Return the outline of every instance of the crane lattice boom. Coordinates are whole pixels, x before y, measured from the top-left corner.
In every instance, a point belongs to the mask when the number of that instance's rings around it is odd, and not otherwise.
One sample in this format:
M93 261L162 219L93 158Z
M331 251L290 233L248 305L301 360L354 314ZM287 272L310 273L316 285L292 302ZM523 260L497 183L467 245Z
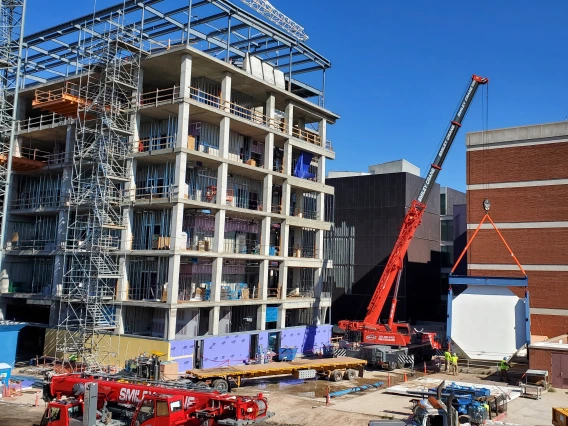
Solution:
M298 24L278 10L267 1L265 0L240 0L244 3L286 31L291 34L300 41L306 41L308 37L305 32L303 27Z

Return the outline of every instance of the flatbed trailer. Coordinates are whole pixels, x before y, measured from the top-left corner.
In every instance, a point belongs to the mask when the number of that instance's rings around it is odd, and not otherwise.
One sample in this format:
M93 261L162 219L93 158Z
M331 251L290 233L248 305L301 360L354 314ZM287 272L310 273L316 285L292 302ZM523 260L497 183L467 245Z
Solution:
M239 387L243 379L255 378L282 375L294 375L302 378L301 372L309 373L309 370L313 370L319 375L333 381L350 380L363 376L364 367L368 364L366 360L348 357L338 357L336 358L302 358L289 362L273 362L266 364L241 365L206 369L195 369L186 371L186 378L196 383L210 386L221 391L229 391L231 386Z

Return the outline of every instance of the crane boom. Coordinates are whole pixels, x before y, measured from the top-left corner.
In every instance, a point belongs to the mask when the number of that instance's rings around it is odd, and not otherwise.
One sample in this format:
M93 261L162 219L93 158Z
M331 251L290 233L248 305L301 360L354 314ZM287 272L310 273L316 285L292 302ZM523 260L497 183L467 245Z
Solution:
M397 343L405 341L392 330L393 326L394 312L396 308L396 295L393 299L387 328L377 324L393 284L402 270L405 255L419 225L426 208L426 202L458 131L476 92L479 86L487 83L489 79L473 75L471 81L451 122L435 158L427 174L418 196L411 204L405 216L399 235L368 307L364 321L339 321L339 327L348 330L368 330L376 334L371 338L363 337L363 341L371 340L388 341ZM383 331L390 335L388 339L376 335L377 331Z

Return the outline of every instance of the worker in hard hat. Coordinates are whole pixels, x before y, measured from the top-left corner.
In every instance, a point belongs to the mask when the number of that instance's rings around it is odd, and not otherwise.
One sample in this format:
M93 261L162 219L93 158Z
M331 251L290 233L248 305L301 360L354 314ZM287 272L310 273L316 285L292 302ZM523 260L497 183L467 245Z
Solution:
M457 357L456 353L453 353L451 357L452 367L452 373L453 375L457 375L458 373L458 355Z
M445 371L448 373L451 362L451 354L448 349L444 352L445 364Z
M499 366L501 374L500 379L500 380L504 380L502 379L505 378L505 381L508 382L508 375L507 371L510 367L510 365L507 361L507 359L508 358L504 357Z

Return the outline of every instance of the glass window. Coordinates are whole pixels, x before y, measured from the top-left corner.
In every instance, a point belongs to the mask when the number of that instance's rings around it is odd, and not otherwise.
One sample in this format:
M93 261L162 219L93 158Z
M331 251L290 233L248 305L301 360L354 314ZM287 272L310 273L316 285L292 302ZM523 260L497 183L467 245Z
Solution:
M441 241L453 241L453 220L442 220L441 223Z
M141 406L136 420L141 424L142 424L146 421L152 418L154 418L154 400L144 400Z
M169 414L168 409L168 405L167 401L156 401L156 415L157 417L164 416L168 416Z
M442 246L441 249L441 259L442 267L449 267L453 265L453 246Z
M446 206L446 195L447 194L443 193L441 194L440 195L440 213L441 215L445 215L447 214L446 211L447 211Z
M172 413L175 412L180 411L182 408L181 402L179 401L173 401L171 402L170 403L170 410Z
M49 415L49 420L50 422L54 422L58 420L60 420L60 408L51 408Z

